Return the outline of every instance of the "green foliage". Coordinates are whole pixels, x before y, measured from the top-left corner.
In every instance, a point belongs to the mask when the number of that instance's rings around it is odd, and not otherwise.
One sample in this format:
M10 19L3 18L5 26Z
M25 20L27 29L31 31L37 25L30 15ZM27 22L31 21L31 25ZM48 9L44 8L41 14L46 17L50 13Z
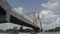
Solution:
M49 30L47 31L49 32L55 32L55 29L51 29Z
M4 32L1 28L0 31L0 32Z
M13 33L15 34L19 32L27 32L25 33L30 32L32 32L32 29L26 28L28 29L23 29L23 26L21 26L20 29L17 29L17 27L15 27L12 29L8 29L5 31L4 32ZM4 30L0 29L0 32L3 32L3 31Z
M56 28L47 30L44 32L55 32L60 31L60 27L56 27Z
M28 28L23 31L25 32L32 32L32 29L28 29Z
M55 29L56 31L60 31L60 27L56 27Z
M19 32L23 32L23 26L21 26L19 30Z
M28 28L27 29L23 29L23 26L21 26L19 30L19 32L31 32L32 30Z
M12 32L14 30L10 29L7 29L6 32Z
M18 32L17 27L12 28L14 29L7 29L6 32Z
M48 32L46 29L45 32Z

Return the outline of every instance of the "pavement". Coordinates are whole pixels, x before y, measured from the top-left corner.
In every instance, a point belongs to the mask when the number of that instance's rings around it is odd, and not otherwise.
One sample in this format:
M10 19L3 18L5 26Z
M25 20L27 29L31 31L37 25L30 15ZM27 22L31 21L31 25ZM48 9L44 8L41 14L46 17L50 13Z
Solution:
M39 33L36 34L60 34L60 32L52 32L54 33L48 32L43 32ZM13 34L11 33L0 33L1 34ZM29 33L17 33L20 34L31 34Z

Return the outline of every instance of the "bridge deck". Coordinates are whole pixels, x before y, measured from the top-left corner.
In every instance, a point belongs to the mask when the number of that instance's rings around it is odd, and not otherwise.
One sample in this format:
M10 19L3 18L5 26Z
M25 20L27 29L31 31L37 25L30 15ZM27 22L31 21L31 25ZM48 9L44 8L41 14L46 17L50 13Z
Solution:
M26 26L39 29L39 27L37 26L38 25L31 22L25 18L23 17L25 16L20 15L11 9L10 5L5 1L7 0L0 0L0 7L1 5L0 10L1 8L2 12L0 12L3 16L0 15L1 18L5 19L1 21L5 21L4 20L6 21L10 20L10 22L17 24ZM2 11L2 9L3 9L3 10ZM8 16L6 16L6 15L7 15ZM7 17L7 20L6 18ZM10 19L9 20L9 18L10 18Z

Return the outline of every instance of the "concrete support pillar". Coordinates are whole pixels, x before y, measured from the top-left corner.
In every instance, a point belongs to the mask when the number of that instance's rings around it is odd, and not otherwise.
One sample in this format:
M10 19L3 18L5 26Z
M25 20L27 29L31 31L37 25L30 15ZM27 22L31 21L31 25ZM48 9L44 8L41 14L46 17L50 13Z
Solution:
M9 22L10 22L10 15L8 11L6 13L6 21Z

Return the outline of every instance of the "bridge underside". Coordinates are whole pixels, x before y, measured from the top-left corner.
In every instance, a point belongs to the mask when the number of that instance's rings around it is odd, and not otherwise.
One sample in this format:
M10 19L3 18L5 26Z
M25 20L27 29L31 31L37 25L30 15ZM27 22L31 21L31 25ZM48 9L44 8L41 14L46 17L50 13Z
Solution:
M10 16L10 22L16 24L25 26L33 28L35 30L37 31L35 32L39 32L39 28L32 25L24 22L25 21L20 20L15 17L11 15ZM6 18L6 12L0 5L0 23L7 23Z
M36 30L37 33L39 30L40 29L30 24L26 23L23 21L19 20L16 18L12 16L11 17L10 22L11 22L15 24L21 25L33 28L35 30Z
M0 23L6 22L5 17L6 19L6 12L0 5Z

